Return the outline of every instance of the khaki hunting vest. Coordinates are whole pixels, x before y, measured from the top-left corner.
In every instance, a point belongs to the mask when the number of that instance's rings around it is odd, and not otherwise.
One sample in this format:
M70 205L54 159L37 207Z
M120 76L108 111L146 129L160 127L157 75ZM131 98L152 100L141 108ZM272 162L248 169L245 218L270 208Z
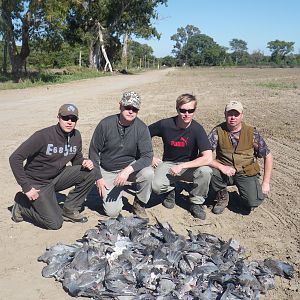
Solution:
M225 122L217 126L218 141L218 145L216 151L216 159L223 164L229 166L233 166L237 171L237 173L243 174L247 176L253 176L258 174L260 170L259 165L254 155L253 140L253 136L254 128L243 123L238 142L237 146L235 150L230 140L229 133Z

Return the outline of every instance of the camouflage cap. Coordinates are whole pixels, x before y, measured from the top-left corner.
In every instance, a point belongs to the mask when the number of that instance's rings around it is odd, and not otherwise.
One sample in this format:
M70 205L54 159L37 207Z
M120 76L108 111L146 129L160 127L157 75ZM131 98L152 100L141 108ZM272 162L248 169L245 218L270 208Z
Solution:
M140 109L141 103L141 99L139 95L135 92L133 91L129 91L131 92L125 92L122 96L120 103L121 105L126 106L132 106L138 109Z
M227 112L231 110L235 110L239 112L240 113L244 112L243 111L243 104L242 106L241 102L233 100L234 101L230 101L225 107L225 112Z
M79 113L77 107L73 104L64 104L59 108L58 115L62 116L66 116L73 115L77 117L78 119Z

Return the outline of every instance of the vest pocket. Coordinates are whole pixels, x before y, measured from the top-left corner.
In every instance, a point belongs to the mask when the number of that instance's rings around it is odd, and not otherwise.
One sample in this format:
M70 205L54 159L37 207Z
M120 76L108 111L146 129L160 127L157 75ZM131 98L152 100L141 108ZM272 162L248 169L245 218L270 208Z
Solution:
M249 165L245 166L242 167L244 172L246 176L254 176L258 174L259 174L260 170L259 164L256 162L253 163Z

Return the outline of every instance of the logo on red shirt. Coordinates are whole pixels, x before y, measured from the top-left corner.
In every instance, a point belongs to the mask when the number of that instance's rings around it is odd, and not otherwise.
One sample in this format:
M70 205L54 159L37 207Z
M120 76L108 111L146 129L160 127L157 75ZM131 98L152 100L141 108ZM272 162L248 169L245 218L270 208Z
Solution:
M180 141L170 141L170 145L174 147L176 147L183 148L187 146L188 142L188 138L186 139L182 137L178 140Z

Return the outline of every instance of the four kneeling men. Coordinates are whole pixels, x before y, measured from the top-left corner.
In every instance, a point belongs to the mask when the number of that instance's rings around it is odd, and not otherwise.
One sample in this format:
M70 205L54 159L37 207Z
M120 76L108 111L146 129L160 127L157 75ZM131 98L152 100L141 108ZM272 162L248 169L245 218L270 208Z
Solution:
M150 198L152 192L164 195L163 205L169 209L175 207L176 191L175 186L178 181L186 181L191 183L188 197L190 211L195 218L206 219L203 205L210 189L216 193L216 203L212 211L219 215L227 207L229 200L227 185L236 185L242 204L250 211L260 205L270 190L270 181L272 166L272 156L264 140L255 127L243 123L243 105L237 101L232 101L225 106L225 121L212 129L208 137L202 126L193 119L197 106L195 95L183 94L176 99L176 116L158 121L148 126L137 117L141 104L140 96L134 92L125 92L119 103L120 113L105 118L97 125L91 140L89 152L90 159L84 159L82 153L82 143L79 131L75 127L78 117L78 109L72 104L64 104L59 108L57 125L37 131L10 156L10 164L14 175L23 192L17 193L12 211L12 221L20 222L26 219L42 227L49 229L59 229L63 221L86 222L87 218L80 213L86 197L95 183L106 214L111 217L117 217L123 208L122 193L126 185L134 183L136 190L132 211L141 218L147 218L145 207ZM151 137L159 136L163 142L163 155L162 160L153 156ZM57 201L56 192L75 186L67 195L62 211ZM259 182L260 169L257 159L264 158L264 172L261 186ZM212 151L217 152L213 160Z

